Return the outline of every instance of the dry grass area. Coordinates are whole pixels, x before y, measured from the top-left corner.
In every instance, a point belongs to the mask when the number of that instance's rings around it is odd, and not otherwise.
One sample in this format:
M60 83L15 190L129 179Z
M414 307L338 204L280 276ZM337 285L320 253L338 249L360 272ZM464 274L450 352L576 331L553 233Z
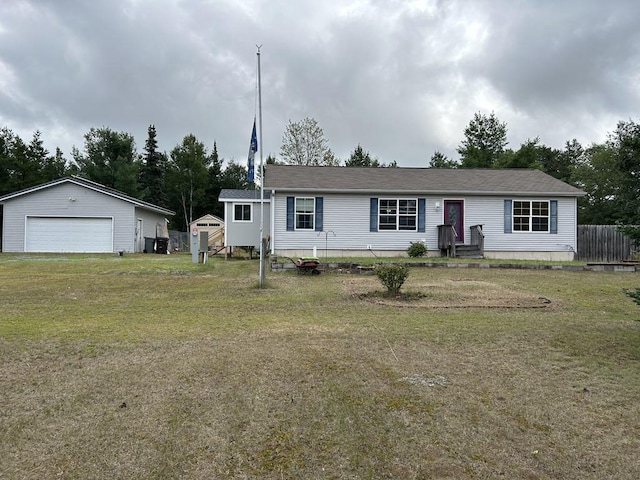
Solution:
M390 296L380 287L380 283L376 277L369 275L349 279L344 281L344 289L356 298L378 304L399 307L428 308L549 308L553 301L534 292L522 291L489 281L458 279L445 279L438 282L409 280L404 286L400 295Z
M192 266L188 257L167 256L27 258L0 256L0 479L170 478L467 479L633 479L640 478L640 310L621 290L640 285L637 274L518 270L411 269L407 290L425 292L433 307L404 308L361 300L368 290L382 289L373 277L270 275L268 289L256 290L257 262L216 260L205 266ZM540 296L551 301L552 308L514 308L504 303L533 304Z

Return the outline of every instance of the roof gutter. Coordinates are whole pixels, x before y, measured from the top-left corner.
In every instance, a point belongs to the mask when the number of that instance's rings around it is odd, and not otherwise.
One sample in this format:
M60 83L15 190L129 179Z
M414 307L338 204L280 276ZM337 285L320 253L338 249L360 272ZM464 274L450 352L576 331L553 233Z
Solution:
M310 187L302 188L293 188L289 187L285 188L267 187L264 188L268 188L274 193L279 192L284 193L291 192L314 193L353 194L374 194L378 195L382 194L407 195L446 195L457 196L462 195L485 196L517 196L521 197L540 196L571 197L585 196L586 192L581 191L573 192L552 192L530 191L472 191L450 190L418 190L374 189L326 189Z

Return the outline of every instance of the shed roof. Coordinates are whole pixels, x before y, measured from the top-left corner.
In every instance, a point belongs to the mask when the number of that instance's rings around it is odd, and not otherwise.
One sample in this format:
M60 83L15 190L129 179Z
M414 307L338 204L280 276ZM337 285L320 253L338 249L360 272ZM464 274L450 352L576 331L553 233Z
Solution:
M210 221L215 221L224 224L224 220L223 219L212 214L206 214L194 220L189 224L194 224L199 222Z
M238 200L261 201L261 190L250 190L228 189L222 189L219 196L219 201L234 201ZM270 192L264 190L264 200L269 202L270 198Z
M66 183L71 183L96 191L133 204L139 207L166 215L175 215L174 211L146 202L130 196L122 192L92 181L76 176L70 176L51 181L8 194L0 197L0 203L25 195Z
M533 169L444 169L432 168L326 167L266 164L265 188L278 191L319 191L438 194L461 194L494 195L498 194L576 196L583 196L584 192L539 170Z

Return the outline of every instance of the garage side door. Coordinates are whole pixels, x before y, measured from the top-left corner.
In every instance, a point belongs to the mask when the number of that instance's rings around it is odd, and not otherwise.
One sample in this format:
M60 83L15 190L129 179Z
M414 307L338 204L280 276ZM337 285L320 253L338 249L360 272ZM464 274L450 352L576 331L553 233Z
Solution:
M108 253L113 252L113 218L77 217L27 217L26 224L25 252L34 252L97 253Z

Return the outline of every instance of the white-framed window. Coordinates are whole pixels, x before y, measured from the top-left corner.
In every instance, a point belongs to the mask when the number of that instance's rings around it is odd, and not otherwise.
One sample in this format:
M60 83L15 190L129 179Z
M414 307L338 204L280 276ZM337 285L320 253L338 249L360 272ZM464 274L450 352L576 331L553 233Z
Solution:
M314 230L315 205L315 198L311 197L295 197L295 230Z
M514 200L512 213L513 229L514 232L549 232L550 220L550 201L518 201Z
M234 222L251 222L252 218L252 205L249 203L243 204L245 203L237 203L233 205L234 213L233 218Z
M381 231L417 231L417 220L418 214L417 203L417 199L379 199L378 218L378 229Z

